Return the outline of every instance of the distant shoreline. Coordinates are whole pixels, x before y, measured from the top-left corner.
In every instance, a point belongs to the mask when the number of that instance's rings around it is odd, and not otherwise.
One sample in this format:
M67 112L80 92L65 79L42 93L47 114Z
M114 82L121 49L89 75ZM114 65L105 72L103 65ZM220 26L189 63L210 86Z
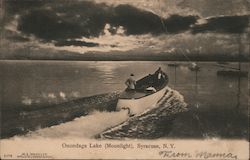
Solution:
M35 61L159 61L174 62L172 61L181 62L190 62L188 61L195 62L193 61L202 62L245 62L250 62L250 58L240 59L242 60L234 59L192 59L188 60L182 59L176 59L158 58L146 58L142 59L138 58L129 58L125 59L113 58L88 58L90 59L83 58L79 59L75 58L38 58L29 58L17 59L13 58L1 59L0 57L0 61L28 61L26 60Z
M33 52L28 54L26 53L17 53L10 55L6 54L2 54L2 56L0 52L0 60L41 60L74 61L205 61L209 62L213 61L224 62L239 62L237 61L245 62L249 62L250 60L250 53L233 54L231 53L203 53L197 54L193 53L188 55L185 55L180 53L172 54L166 53L164 52L155 54L151 53L136 53L132 52L128 53L119 53L115 52L109 53L92 53L88 52L83 54L70 52L64 52L52 53L48 52L34 53Z

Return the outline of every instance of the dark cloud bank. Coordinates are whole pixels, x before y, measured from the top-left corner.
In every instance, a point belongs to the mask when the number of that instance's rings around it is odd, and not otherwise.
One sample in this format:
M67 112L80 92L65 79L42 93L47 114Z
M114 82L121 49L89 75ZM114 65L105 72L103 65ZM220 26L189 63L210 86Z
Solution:
M84 46L93 47L99 45L95 43L81 42L73 39L84 37L97 37L102 34L104 27L108 22L111 26L111 33L115 34L118 27L123 26L125 30L125 34L130 35L153 34L151 35L168 34L175 34L186 31L190 31L194 34L208 32L231 33L242 33L249 24L248 16L229 16L209 18L206 23L198 25L196 23L199 18L200 17L191 15L187 16L173 15L165 19L153 13L133 7L129 5L109 6L105 4L98 4L88 1L75 1L63 0L54 2L47 0L39 0L35 1L29 0L23 1L15 0L6 1L7 11L10 14L16 14L20 15L18 26L18 30L27 35L32 34L46 42L54 42L56 46L67 46L71 45L78 46Z
M209 32L213 32L230 33L243 33L246 27L247 29L249 21L249 16L245 16L247 15L243 16L232 16L218 17L214 17L207 20L207 23L199 25L194 26L192 29L193 33Z
M157 15L147 11L140 10L134 7L127 5L120 5L116 7L111 7L104 4L96 4L89 2L83 1L85 2L71 3L62 7L55 5L53 10L41 9L35 9L31 10L26 14L21 17L19 21L18 30L19 30L26 34L33 34L38 37L44 40L48 41L53 40L72 39L77 38L94 36L98 36L102 33L105 26L108 22L113 28L116 27L123 26L125 30L127 35L137 35L150 33L156 35L167 32L168 33L178 33L190 29L190 26L195 23L198 17L194 16L184 16L174 15L166 19L163 19Z

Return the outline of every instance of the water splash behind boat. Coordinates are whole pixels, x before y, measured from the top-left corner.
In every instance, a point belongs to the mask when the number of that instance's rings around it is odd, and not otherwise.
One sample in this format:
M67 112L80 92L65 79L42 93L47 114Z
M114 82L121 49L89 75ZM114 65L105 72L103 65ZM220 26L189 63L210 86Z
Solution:
M171 119L173 119L176 114L182 112L187 111L187 106L182 95L178 92L169 88L168 89L165 95L159 102L157 107L151 110L147 110L141 114L130 118L127 113L127 110L123 110L118 112L99 111L95 111L86 116L76 118L72 121L49 127L37 130L29 133L23 136L16 136L13 138L44 138L59 139L64 138L68 139L77 138L111 138L118 139L127 137L132 138L155 138L159 137L165 133L169 129Z
M127 111L123 110L125 111L115 112L109 112L105 111L101 112L99 111L95 111L86 116L81 116L83 117L76 118L72 121L60 124L60 125L53 126L37 130L38 131L31 132L24 136L26 138L44 138L59 139L64 138L62 139L83 138L93 138L93 135L97 134L109 127L114 126L128 119Z
M125 138L144 138L148 139L161 137L167 134L170 130L171 125L171 121L174 119L177 114L177 113L184 112L188 110L187 105L184 100L184 97L178 92L169 88L164 96L158 103L156 108L149 110L148 110L141 114L131 118L119 125L115 127L108 129L100 134L97 135L96 138L120 139Z

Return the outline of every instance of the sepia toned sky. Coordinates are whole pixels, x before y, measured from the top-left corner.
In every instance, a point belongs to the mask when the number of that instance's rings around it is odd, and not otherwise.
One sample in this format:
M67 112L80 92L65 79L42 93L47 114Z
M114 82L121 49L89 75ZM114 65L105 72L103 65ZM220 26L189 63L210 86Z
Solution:
M242 45L242 53L248 55L248 48L249 16L250 0L139 0L135 1L131 0L97 0L93 1L77 0L57 0L53 1L49 0L7 0L2 1L1 20L1 33L0 58L3 59L27 58L36 56L53 58L55 54L62 57L77 54L108 54L110 53L119 55L128 53L144 55L144 53L153 55L157 54L174 55L181 54L190 55L198 53L202 55L211 56L218 54L229 55L237 55L239 46Z

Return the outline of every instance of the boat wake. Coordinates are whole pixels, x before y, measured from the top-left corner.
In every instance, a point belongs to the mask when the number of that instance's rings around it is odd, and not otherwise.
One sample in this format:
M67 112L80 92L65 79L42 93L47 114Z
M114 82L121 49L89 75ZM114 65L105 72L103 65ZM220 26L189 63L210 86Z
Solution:
M184 101L184 99L182 95L178 92L169 88L168 87L165 94L162 98L158 103L156 107L150 110L147 110L141 114L131 118L117 126L110 128L103 132L97 135L96 134L96 138L111 139L135 138L147 138L145 139L158 138L164 136L170 131L171 127L171 123L177 114L177 113L184 112L188 110L187 105Z
M88 138L106 138L119 139L128 137L129 138L155 138L160 137L168 131L171 121L178 113L182 112L187 111L187 106L182 95L176 91L168 88L165 94L154 109L147 110L139 115L133 117L129 117L127 110L122 110L118 112L99 111L95 111L85 116L80 117L76 118L72 121L49 127L36 130L22 136L16 136L12 138L16 139L33 139L42 138L57 139Z
M36 138L34 139L40 138L59 139L86 138L93 138L93 136L101 132L107 128L113 126L114 126L128 119L128 116L127 111L123 110L124 111L116 112L111 112L103 111L105 112L95 111L86 116L81 116L83 117L76 118L72 121L60 124L60 125L53 126L37 130L29 133L21 137L23 138L27 138L31 139ZM13 138L22 138L17 136Z

